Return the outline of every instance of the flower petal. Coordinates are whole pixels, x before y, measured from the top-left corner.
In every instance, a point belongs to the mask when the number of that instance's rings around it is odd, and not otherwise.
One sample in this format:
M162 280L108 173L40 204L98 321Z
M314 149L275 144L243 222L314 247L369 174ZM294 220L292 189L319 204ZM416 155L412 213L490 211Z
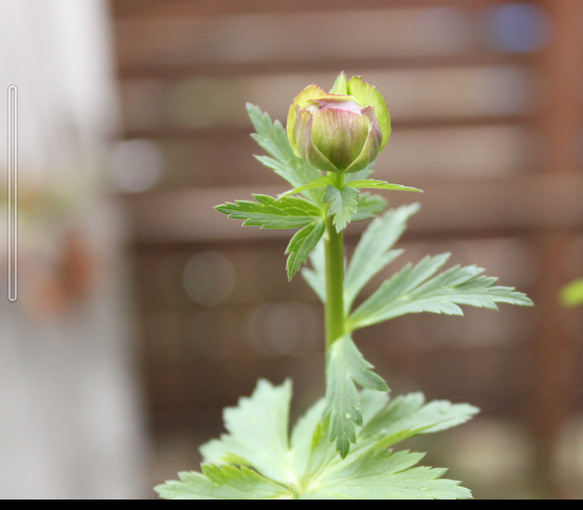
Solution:
M293 135L298 109L305 108L309 101L313 99L319 99L328 95L330 95L314 83L304 88L294 99L288 111L287 123L286 128L289 140L293 150L297 152L296 146L296 141Z
M369 118L358 113L341 108L330 107L313 114L312 135L312 141L319 150L340 172L344 172L349 165L359 156L364 146L371 128Z
M348 94L354 96L359 104L364 108L370 106L374 107L374 111L378 121L382 134L382 141L378 151L383 149L389 139L391 132L390 116L386 101L376 87L367 82L359 76L353 76L348 83Z
M293 137L296 142L296 147L294 150L298 156L303 158L314 167L326 172L338 172L338 170L319 150L312 141L312 134L313 120L312 113L307 110L299 110L298 106L297 121L294 126L293 131Z
M379 149L380 137L374 133L374 127L369 133L369 135L360 153L345 171L345 173L350 173L362 170L376 159Z
M348 95L347 79L345 73L342 71L338 76L330 92L332 94L344 95Z

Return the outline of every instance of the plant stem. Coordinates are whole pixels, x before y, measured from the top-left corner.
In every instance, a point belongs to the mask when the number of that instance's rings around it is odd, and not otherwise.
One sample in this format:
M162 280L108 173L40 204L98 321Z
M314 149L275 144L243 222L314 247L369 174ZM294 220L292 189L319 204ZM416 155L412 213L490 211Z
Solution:
M326 281L325 323L326 331L326 349L328 350L334 341L341 337L345 331L344 305L343 301L344 285L344 248L343 231L337 232L333 222L333 217L327 215L326 224L325 245ZM333 173L328 174L334 179L334 185L340 189L344 186L344 175Z

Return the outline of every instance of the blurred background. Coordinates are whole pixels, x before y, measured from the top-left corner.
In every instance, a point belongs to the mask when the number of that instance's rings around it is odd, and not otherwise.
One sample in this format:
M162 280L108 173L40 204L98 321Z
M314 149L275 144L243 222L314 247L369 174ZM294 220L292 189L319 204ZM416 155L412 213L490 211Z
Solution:
M471 423L403 446L428 452L426 464L449 467L448 477L460 480L479 498L583 498L583 308L563 309L558 298L562 285L583 275L583 3L578 0L501 1L427 0L239 0L0 0L0 88L19 87L18 302L1 301L2 326L0 366L0 497L157 497L151 488L182 470L199 469L198 445L222 432L222 409L251 393L260 376L277 383L290 376L295 384L294 417L324 393L322 306L299 275L287 282L284 251L291 233L245 228L213 210L213 206L261 192L277 194L288 186L252 157L262 151L252 140L244 103L250 101L284 122L294 94L313 81L328 90L339 71L361 75L383 92L392 115L393 135L376 166L375 177L424 189L425 194L387 193L391 206L419 200L422 206L400 244L406 251L391 269L429 254L452 252L451 263L478 264L503 285L514 286L534 299L534 309L501 306L500 312L468 309L465 318L427 315L404 317L358 332L357 344L396 394L421 390L428 398L470 402L483 410ZM0 121L0 167L6 168L6 121ZM346 234L349 251L363 226L353 225ZM0 118L6 118L6 101L0 101ZM3 233L1 258L8 257ZM1 229L7 230L5 205ZM6 274L0 280L6 296Z

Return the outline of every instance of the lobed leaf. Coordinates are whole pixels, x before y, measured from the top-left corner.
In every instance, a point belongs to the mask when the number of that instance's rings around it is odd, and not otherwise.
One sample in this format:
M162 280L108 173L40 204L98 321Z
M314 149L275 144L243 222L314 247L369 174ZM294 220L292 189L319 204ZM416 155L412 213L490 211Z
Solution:
M360 195L357 189L349 185L345 185L340 189L332 185L325 187L323 202L329 204L328 216L333 216L333 222L337 232L344 230L354 214L357 212Z
M414 498L467 498L472 494L457 482L441 478L446 471L417 465L424 454L386 450L386 444L400 436L406 438L416 434L436 432L467 421L476 411L474 407L442 401L425 403L422 394L411 394L390 401L387 391L365 390L360 393L360 412L365 424L357 434L357 443L344 458L338 455L335 445L328 440L328 421L320 420L327 403L321 398L297 421L288 440L287 430L290 411L291 383L287 381L277 387L261 379L251 397L240 399L238 406L225 409L224 416L227 434L200 447L204 460L200 472L180 472L178 480L166 482L154 488L163 499L218 499L333 498L369 499Z
M291 239L285 252L288 257L286 265L288 278L292 278L309 256L318 243L325 231L325 225L319 208L307 200L300 197L288 196L277 199L267 195L254 194L255 201L237 201L233 203L228 203L215 207L218 211L233 219L243 220L243 226L258 226L265 229L286 229L301 228Z
M310 165L303 159L296 156L290 146L286 131L278 120L272 121L268 113L262 111L255 105L247 103L247 109L249 117L256 131L250 135L268 155L255 156L257 160L295 187L304 185L322 175L320 171ZM319 199L313 201L319 204Z
M378 273L404 251L391 249L406 229L406 221L420 209L417 203L389 210L382 216L377 216L366 229L357 245L346 270L344 298L345 310L348 313L354 301L364 286ZM313 251L310 257L312 268L303 268L302 276L322 301L325 302L325 274L323 245ZM363 197L359 205L359 209L367 198ZM380 209L384 208L384 198L383 203L378 205Z
M230 218L244 221L242 226L256 226L266 229L291 229L304 227L322 219L320 209L310 202L302 198L291 196L279 199L261 194L254 194L255 201L249 201L241 200L234 203L227 203L217 206L216 209Z
M251 396L241 398L236 407L227 407L223 413L223 420L228 433L201 446L200 451L206 464L220 464L237 460L237 464L251 466L264 476L283 484L290 482L288 476L291 470L291 458L289 450L288 435L289 408L292 394L291 381L287 380L281 385L276 387L263 380L259 380L256 388Z
M329 420L321 420L325 404L324 399L320 399L310 407L304 415L298 420L293 428L290 441L294 479L297 483L297 487L303 488L332 461L339 456L329 440Z
M372 443L376 448L382 447L386 448L411 437L445 430L466 422L480 411L477 407L466 404L454 404L446 400L438 400L426 403L423 393L413 393L406 395L400 396L390 402L384 409L369 420L361 431L358 439L361 449Z
M299 231L293 236L288 245L285 252L288 256L286 267L287 271L288 279L291 279L307 259L318 244L325 231L325 225L323 221L316 221L305 227Z
M356 443L356 430L355 425L362 426L363 420L360 408L360 401L355 382L368 389L387 392L389 390L384 380L372 371L373 366L365 360L349 335L344 335L333 343L330 348L327 361L327 369L325 407L322 417L330 420L330 441L336 441L336 448L342 457L346 457L350 449L350 443Z
M495 286L497 278L482 276L483 269L475 266L455 266L434 277L432 276L443 266L450 254L443 254L433 257L425 257L415 266L408 264L400 271L386 281L349 316L347 327L352 330L378 323L406 314L425 312L452 315L463 315L462 305L498 310L497 303L504 303L522 306L532 306L532 302L524 293L518 292L511 287Z
M347 269L345 277L345 288L344 299L346 311L348 312L357 296L364 286L378 273L402 253L402 250L391 250L406 229L408 219L420 209L419 204L415 203L387 211L384 215L376 217L363 233L356 247Z
M197 472L180 472L178 481L169 481L154 488L163 499L291 499L295 496L291 489L262 476L254 470L244 467L239 468L234 466L202 465L202 474Z
M372 195L366 192L360 192L360 200L358 204L356 212L352 216L350 222L357 222L372 219L374 218L386 208L388 202L385 198L379 195Z
M471 492L456 481L441 478L446 470L415 465L424 455L405 451L394 452L384 449L371 449L363 454L337 464L325 471L311 487L301 495L301 499L471 499Z

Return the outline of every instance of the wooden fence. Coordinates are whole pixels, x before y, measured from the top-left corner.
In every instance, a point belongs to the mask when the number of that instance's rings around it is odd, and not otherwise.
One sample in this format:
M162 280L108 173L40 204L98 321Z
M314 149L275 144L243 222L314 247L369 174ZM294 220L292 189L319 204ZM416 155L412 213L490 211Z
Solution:
M527 292L537 305L533 309L469 310L465 318L434 316L405 317L372 329L358 344L395 391L419 388L430 397L468 401L481 407L483 416L512 417L528 427L536 469L545 483L552 484L558 439L568 418L581 410L583 325L580 310L564 310L557 301L560 287L583 274L583 125L582 120L583 4L577 0L512 3L490 0L282 1L112 0L111 4L125 143L139 140L150 155L145 167L160 155L163 173L144 174L120 195L133 221L132 257L139 328L140 361L154 433L207 424L213 435L220 424L220 408L251 392L258 377L294 379L299 409L323 390L321 307L299 276L287 283L283 253L290 233L246 228L212 210L218 203L248 198L251 192L279 193L287 187L251 156L262 152L251 139L244 103L250 101L284 122L293 95L313 81L328 89L339 71L362 75L381 89L392 113L393 136L375 168L377 177L425 189L424 195L386 194L392 205L417 200L423 205L402 242L410 261L432 252L451 251L453 262L480 265L503 283ZM360 230L355 226L347 236L351 244Z

